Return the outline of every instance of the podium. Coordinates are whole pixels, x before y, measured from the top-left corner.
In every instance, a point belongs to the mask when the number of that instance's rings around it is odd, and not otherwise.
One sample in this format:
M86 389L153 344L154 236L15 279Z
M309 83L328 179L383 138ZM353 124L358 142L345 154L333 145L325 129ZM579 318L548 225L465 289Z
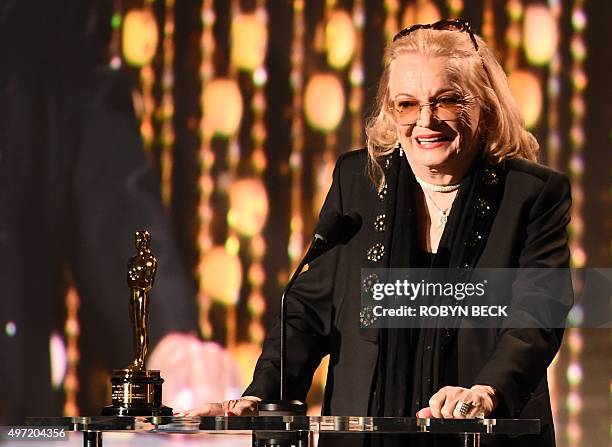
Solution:
M161 416L97 416L89 417L28 418L26 424L32 427L58 427L66 431L83 432L83 447L103 447L103 433L114 432L185 434L210 433L252 433L252 447L311 447L313 434L332 433L363 433L398 434L421 433L425 436L435 436L439 434L456 434L461 437L462 445L466 447L479 447L481 435L517 435L538 434L540 430L540 421L536 419L476 419L454 420L389 417L337 416L279 416L183 417Z

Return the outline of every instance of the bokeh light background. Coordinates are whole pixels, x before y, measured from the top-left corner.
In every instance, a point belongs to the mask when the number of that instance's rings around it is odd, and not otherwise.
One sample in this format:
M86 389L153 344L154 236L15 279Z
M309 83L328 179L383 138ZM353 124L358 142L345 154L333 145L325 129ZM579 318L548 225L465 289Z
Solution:
M215 1L115 0L108 62L112 68L128 70L133 78L133 95L144 146L160 175L164 201L173 219L182 255L198 287L199 324L202 338L217 343L219 354L209 353L212 359L227 352L243 386L247 385L267 327L277 313L281 289L303 252L329 184L334 161L340 153L364 145L363 118L367 115L382 68L383 47L400 28L415 23L430 23L445 17L462 17L497 50L528 127L538 136L543 163L571 174L574 200L570 232L573 266L610 266L610 166L608 85L609 59L605 34L592 25L600 19L597 7L608 1L462 0L365 1L247 0ZM571 329L549 373L559 446L600 445L610 434L610 331ZM75 375L78 358L78 297L72 289L67 297L68 319L66 326L67 364L54 367L54 381L66 391L66 414L77 414ZM318 412L325 366L318 373L310 397L313 412Z

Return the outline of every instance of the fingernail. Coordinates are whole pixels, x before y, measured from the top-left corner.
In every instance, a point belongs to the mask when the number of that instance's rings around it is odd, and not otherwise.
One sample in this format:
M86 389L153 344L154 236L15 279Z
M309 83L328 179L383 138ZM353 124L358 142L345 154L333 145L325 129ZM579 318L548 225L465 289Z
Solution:
M236 416L236 414L230 411L229 411L225 413L227 414L225 415L230 416Z

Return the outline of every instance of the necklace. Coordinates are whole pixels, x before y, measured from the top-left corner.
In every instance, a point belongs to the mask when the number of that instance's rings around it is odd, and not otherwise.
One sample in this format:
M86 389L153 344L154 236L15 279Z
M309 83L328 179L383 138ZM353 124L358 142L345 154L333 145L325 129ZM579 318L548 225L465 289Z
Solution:
M453 199L450 205L445 209L440 208L438 205L428 192L426 188L423 188L423 192L425 193L426 197L430 199L430 200L437 210L438 214L438 221L436 225L437 228L443 228L446 224L448 219L448 215L456 196Z
M455 191L461 187L459 183L452 185L438 185L427 182L415 175L415 179L424 190L435 192L439 192L446 193Z

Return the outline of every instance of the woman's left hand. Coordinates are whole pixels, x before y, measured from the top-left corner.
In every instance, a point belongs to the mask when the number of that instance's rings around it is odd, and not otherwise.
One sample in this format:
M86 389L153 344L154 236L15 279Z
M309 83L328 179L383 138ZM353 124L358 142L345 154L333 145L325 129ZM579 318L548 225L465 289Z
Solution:
M446 386L433 395L429 401L429 407L423 408L417 413L417 417L425 418L430 417L448 419L466 419L487 417L497 406L499 399L495 391L492 387L485 385L475 385L469 389L460 387ZM468 404L469 409L461 413L460 411L462 403Z

